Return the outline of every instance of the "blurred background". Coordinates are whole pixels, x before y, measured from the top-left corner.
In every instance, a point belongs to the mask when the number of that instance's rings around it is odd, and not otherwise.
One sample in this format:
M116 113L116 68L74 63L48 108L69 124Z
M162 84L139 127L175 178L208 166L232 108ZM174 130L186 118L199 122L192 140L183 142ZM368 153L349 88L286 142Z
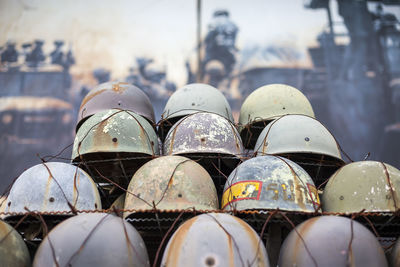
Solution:
M300 89L309 99L319 120L332 132L345 152L353 160L375 159L400 167L400 0L369 1L347 0L289 0L285 1L263 0L242 1L202 0L151 0L147 1L131 0L62 1L42 0L0 0L0 195L22 171L44 160L57 159L69 162L74 135L78 109L82 98L97 84L111 80L125 81L140 87L151 98L158 120L169 96L178 88L188 83L203 82L217 87L226 96L232 107L236 121L243 101L251 92L263 85L273 83L285 83Z

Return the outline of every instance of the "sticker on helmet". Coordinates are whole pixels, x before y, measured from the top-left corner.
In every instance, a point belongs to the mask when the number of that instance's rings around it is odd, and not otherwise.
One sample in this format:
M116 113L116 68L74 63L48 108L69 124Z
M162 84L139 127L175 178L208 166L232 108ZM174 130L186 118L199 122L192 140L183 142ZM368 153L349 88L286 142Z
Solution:
M250 199L259 200L261 192L262 185L262 181L242 181L244 182L239 182L232 184L229 188L224 191L222 198L222 209L229 204L233 202L246 199Z

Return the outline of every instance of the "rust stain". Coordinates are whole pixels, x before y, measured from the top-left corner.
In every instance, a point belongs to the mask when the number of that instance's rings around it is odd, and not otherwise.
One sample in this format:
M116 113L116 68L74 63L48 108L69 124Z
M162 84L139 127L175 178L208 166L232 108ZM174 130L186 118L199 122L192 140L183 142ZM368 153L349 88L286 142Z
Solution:
M10 230L10 229L7 224L1 221L0 222L0 241Z
M122 86L122 87L119 85L126 85L129 83L119 82L118 83L114 83L112 86L112 90L117 93L122 94L126 89L126 87Z
M80 112L81 114L81 110L87 103L88 102L96 96L101 94L102 93L108 89L101 89L94 93L90 94L89 94L83 99L79 110L80 110L79 114Z
M44 197L43 206L43 210L46 210L48 201L49 200L48 198L51 186L51 181L53 178L51 174L49 174L48 180L47 180L45 192Z
M182 247L187 239L186 237L191 227L197 220L197 218L196 217L187 221L179 227L179 228L176 233L173 237L171 241L171 245L169 248L167 256L166 265L167 266L178 266L178 263L180 252L182 252Z
M389 187L392 196L394 207L394 211L397 211L398 209L398 205L399 199L398 201L397 195L394 190L393 187L390 177L389 173L385 164L381 162L380 162L383 168L386 178L387 183ZM388 208L391 209L390 200L389 198L388 203Z
M228 247L229 245L228 250L229 266L235 267L233 266L235 266L234 261L234 253L232 245L232 237L229 235L227 235L228 239ZM239 250L238 253L240 253Z
M97 126L92 129L92 131L95 130L93 138L93 148L102 147L103 144L109 142L109 139L111 139L111 136L107 133L104 132L104 128L108 125L109 119L108 119L100 122ZM90 151L93 152L95 151Z
M307 234L311 229L313 225L314 224L321 218L319 217L315 217L313 218L308 220L301 225L301 227L298 227L296 231L299 232L294 234L299 235L304 239L304 242L306 242L306 238L305 238ZM293 260L295 260L297 259L297 255L302 245L304 246L303 242L299 236L296 236L296 241L294 247Z

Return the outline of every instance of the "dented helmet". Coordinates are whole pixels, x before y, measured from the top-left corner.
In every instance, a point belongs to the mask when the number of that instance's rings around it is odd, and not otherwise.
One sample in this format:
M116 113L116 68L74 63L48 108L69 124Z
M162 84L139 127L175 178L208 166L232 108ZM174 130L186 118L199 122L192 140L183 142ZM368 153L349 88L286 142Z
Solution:
M299 163L311 176L315 180L321 177L325 180L344 164L341 155L339 147L333 135L318 121L311 117L303 115L287 115L275 120L266 126L260 135L254 148L256 156L270 154L281 155Z
M125 209L146 210L153 210L153 201L157 209L162 210L182 210L186 209L207 210L214 210L218 209L218 199L216 189L210 176L204 168L194 161L184 157L178 156L164 156L152 160L141 167L134 175L128 187L125 200ZM130 211L124 214L125 218L130 215Z
M299 166L295 163L285 158L272 156L262 156L249 159L241 164L231 173L226 182L222 199L221 208L227 210L246 210L269 209L277 209L289 211L314 212L318 210L320 206L319 196L312 180L308 174Z
M217 114L225 118L233 123L234 121L230 105L223 94L216 88L210 85L198 83L192 83L184 86L173 93L166 104L162 116L163 119L160 125L160 133L162 141L171 127L180 119L187 115L199 112L209 112Z
M134 112L146 118L151 124L155 123L154 109L149 98L142 90L135 86L128 83L115 81L113 82L109 82L103 83L91 90L89 92L82 101L79 111L76 131L78 131L83 122L89 117L94 114L106 110L116 108L116 109L129 110Z
M164 143L164 154L169 155L209 153L220 154L235 156L240 156L243 152L243 148L241 139L234 125L227 119L214 113L213 113L201 112L186 116L175 124L168 133Z
M329 180L324 190L322 198L322 205L323 211L345 213L351 213L363 211L368 212L396 212L400 207L400 171L389 164L373 161L361 161L351 163L344 166L333 174Z
M93 213L89 214L81 214L68 219L57 225L42 241L35 255L33 267L46 266L146 266L150 266L146 248L143 240L135 228L121 218L111 214L99 213Z
M27 247L23 239L17 231L12 227L8 224L0 220L0 266L4 266L23 267L31 266L31 261L29 252Z
M378 266L386 267L387 263L384 252L375 236L364 226L358 222L345 217L333 216L322 216L309 219L296 227L296 230L292 230L285 240L281 248L278 267L291 267L295 266L299 267L320 266Z
M150 156L159 155L158 140L156 133L149 122L133 112L121 110L114 109L98 112L85 121L79 129L75 138L73 147L72 158L75 163L81 161L81 155L84 159L89 156L98 153L113 153L117 152L130 153L136 153Z
M95 183L89 175L78 167L66 163L58 162L48 162L36 165L23 172L16 180L12 186L7 199L7 205L4 212L21 213L27 213L26 207L29 211L44 212L71 212L72 207L76 210L97 210L102 208L99 193Z
M245 100L241 107L239 119L240 128L239 130L246 148L253 148L258 137L263 128L271 121L284 115L291 114L303 114L314 118L315 116L311 104L301 91L291 86L283 84L269 84L261 87L252 92Z
M178 228L169 241L162 258L161 266L172 267L191 266L270 266L267 252L259 236L247 223L236 217L227 214L219 213L209 213L197 216L185 222Z

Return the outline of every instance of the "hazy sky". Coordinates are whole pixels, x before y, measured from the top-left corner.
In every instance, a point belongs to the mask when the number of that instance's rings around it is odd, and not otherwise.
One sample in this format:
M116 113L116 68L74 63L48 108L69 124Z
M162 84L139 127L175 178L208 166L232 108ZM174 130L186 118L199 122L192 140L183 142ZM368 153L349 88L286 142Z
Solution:
M194 49L196 42L196 0L149 0L145 1L135 0L88 0L84 1L74 0L57 1L53 0L0 0L0 45L11 39L19 44L40 38L46 40L45 52L49 53L53 48L53 40L62 39L72 46L77 63L71 70L76 75L87 77L96 66L111 69L113 78L120 78L126 75L129 67L134 61L135 57L142 56L152 57L161 65L166 67L169 79L176 81L180 85L184 83L186 78L184 64L185 60L194 56ZM304 0L228 0L202 0L202 31L204 36L213 13L216 8L225 8L229 10L231 19L238 25L237 47L242 48L251 45L287 45L302 52L304 56L299 63L305 66L310 65L306 55L306 46L316 45L316 36L327 24L326 10L312 10L303 8ZM337 14L335 2L331 1L334 20L342 20Z

